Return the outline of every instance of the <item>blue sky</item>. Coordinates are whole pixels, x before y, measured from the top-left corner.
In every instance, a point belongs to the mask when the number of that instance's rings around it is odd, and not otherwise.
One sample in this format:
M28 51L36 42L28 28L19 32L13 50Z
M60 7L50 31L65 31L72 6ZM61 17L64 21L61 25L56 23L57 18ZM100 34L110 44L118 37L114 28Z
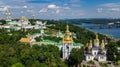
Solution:
M25 16L29 18L30 18L34 15L36 18L45 19L65 19L82 18L120 18L120 0L0 0L0 18L5 18L5 13L6 7L10 8L11 16L13 18L20 18L21 16Z

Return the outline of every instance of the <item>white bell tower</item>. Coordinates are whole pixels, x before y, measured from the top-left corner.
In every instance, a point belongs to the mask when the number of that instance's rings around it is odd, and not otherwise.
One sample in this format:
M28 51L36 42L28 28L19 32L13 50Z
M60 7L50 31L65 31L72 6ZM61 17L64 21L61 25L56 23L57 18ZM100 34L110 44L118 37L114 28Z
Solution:
M69 26L67 24L66 29L67 27L66 32L66 33L64 37L63 38L63 43L62 48L63 46L62 52L63 58L64 60L68 59L69 56L73 46L73 40L71 36L70 35Z

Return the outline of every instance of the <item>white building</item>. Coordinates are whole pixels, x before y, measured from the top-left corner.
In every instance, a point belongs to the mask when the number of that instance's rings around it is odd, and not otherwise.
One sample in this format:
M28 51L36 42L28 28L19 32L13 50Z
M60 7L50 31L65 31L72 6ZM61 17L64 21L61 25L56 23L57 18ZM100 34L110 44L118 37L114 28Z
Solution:
M44 23L41 21L36 21L36 25L40 26L42 28L46 28L46 26L47 22L44 22Z
M106 61L107 57L106 58L106 53L107 49L106 51L105 46L104 40L102 40L101 46L98 38L98 35L96 35L96 40L95 38L94 43L93 45L92 40L90 40L90 43L87 43L84 51L85 59L86 61L95 60L100 61L98 62Z

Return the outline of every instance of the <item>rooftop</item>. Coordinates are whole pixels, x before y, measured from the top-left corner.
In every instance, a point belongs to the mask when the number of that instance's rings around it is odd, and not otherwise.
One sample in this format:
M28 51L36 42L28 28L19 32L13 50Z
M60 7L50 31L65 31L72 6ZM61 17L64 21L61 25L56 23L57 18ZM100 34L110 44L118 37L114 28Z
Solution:
M22 38L21 37L20 42L27 43L28 43L32 40L29 38Z

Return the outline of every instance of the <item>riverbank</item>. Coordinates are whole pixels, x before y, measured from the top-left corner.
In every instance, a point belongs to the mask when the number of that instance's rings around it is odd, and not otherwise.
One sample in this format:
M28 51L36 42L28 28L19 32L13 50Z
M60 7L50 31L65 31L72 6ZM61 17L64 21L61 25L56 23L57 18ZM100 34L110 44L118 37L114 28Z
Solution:
M74 25L84 28L95 33L98 33L106 36L114 41L116 41L120 40L120 30L119 32L120 28L114 28L116 27L110 28L109 29L107 25L105 25L103 29L100 29L98 24L95 24L93 27L93 24L89 24L91 23L87 24L89 23L83 23L79 25L75 24ZM92 27L94 28L91 28Z
M115 42L120 40L120 38L117 38L112 35L108 34L101 33L93 31L94 30L86 29L88 30L95 33L98 33L105 36Z

